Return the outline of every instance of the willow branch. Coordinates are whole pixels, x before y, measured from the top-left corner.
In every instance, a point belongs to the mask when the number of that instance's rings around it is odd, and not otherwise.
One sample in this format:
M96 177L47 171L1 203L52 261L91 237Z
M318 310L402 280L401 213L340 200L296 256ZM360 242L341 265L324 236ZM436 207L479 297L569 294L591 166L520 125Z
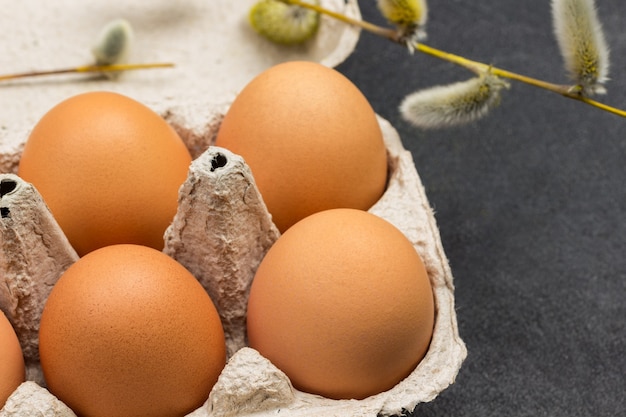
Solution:
M126 64L104 65L88 65L70 68L52 70L27 72L3 75L0 75L0 81L5 81L33 77L73 73L92 73L96 72L101 73L122 71L148 69L172 67L175 65L171 63L147 63L145 64Z
M579 90L575 86L555 84L472 60L431 47L421 43L416 43L412 45L414 49L422 53L456 64L476 73L482 73L488 71L497 76L513 80L537 87L586 104L619 116L626 117L626 111L616 108L581 95ZM406 46L405 41L399 37L396 30L382 27L371 23L349 17L343 14L329 10L323 7L298 0L281 0L286 3L313 10L343 22L360 28L366 31L390 40L398 44Z
M553 92L568 98L579 101L592 106L619 116L626 117L626 111L613 107L589 98L580 94L577 89L569 85L563 85L547 82L475 61L471 60L430 47L421 43L414 45L415 49L423 53L457 64L477 73L488 71L494 75L517 81Z
M288 4L298 6L315 11L321 14L326 15L335 19L354 26L359 27L369 32L393 41L397 41L397 35L395 31L358 19L354 19L341 13L330 10L318 5L298 0L279 0Z

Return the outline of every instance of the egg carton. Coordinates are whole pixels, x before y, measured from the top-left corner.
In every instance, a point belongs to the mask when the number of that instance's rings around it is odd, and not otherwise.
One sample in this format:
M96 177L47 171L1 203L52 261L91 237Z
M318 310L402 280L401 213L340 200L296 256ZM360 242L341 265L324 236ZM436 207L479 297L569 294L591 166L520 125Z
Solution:
M424 261L433 289L436 308L436 319L432 340L427 354L410 376L388 391L360 400L333 400L295 390L287 376L256 351L246 346L245 323L247 296L256 268L279 234L269 215L249 169L243 158L223 148L210 145L191 165L187 180L180 189L178 211L165 236L165 252L189 269L201 283L214 301L224 325L229 360L204 405L187 417L274 415L278 411L285 416L369 416L398 414L422 402L429 402L453 382L466 355L465 346L458 334L454 301L452 275L441 244L435 220L410 153L404 149L395 129L384 119L379 118L388 152L390 179L384 195L369 211L391 222L406 235ZM9 399L0 416L28 416L45 409L47 417L74 416L72 412L46 390L37 359L37 325L46 298L59 275L78 258L36 189L14 174L0 174L0 200L2 248L0 254L4 283L0 288L0 306L11 317L23 347L28 365L28 380Z
M126 74L114 83L98 80L55 82L43 91L39 82L10 84L8 94L16 94L16 117L0 129L0 182L0 306L15 327L27 361L27 381L16 390L0 413L0 417L41 415L46 417L75 416L73 412L46 389L38 359L38 325L43 305L55 281L78 257L35 188L15 175L21 148L30 130L47 109L68 96L95 89L109 89L138 99L163 116L182 137L194 158L187 180L180 190L178 212L164 236L165 252L189 269L212 297L224 325L227 344L228 362L204 405L187 417L268 415L304 416L358 416L395 415L414 408L418 403L430 401L454 381L467 352L458 332L455 312L453 279L440 239L435 219L410 153L404 149L396 131L387 121L379 117L388 153L390 181L383 196L369 211L391 222L407 236L424 261L432 284L436 308L435 326L430 347L426 355L411 375L390 390L361 400L333 400L295 390L286 375L245 343L245 307L250 284L257 266L279 234L262 200L248 166L240 156L213 145L217 130L231 100L247 82L264 69L279 62L297 59L313 60L332 67L350 55L358 39L359 31L324 19L319 36L308 46L286 51L259 38L244 25L245 11L253 1L189 1L184 4L194 6L194 12L181 17L181 22L201 14L224 26L214 29L213 41L201 40L200 50L223 40L235 42L226 51L243 42L252 42L253 48L244 52L258 55L242 66L246 75L238 75L225 86L198 87L200 81L217 75L209 74L180 47L171 49L183 66L173 74ZM133 16L146 16L146 3L155 8L144 23L148 29L173 13L175 8L170 1L140 2L96 1L87 6L98 18L119 17L113 12L126 10ZM321 1L326 6L359 18L356 1L330 1ZM177 39L184 45L186 40L196 42L203 29L180 25ZM48 10L22 3L15 8L32 8L34 25ZM75 6L69 13L81 14L77 1L63 0L50 7ZM172 90L163 87L164 77L173 84ZM175 91L194 91L180 98ZM38 39L42 34L38 26L33 31ZM17 23L14 33L25 34ZM236 63L231 62L221 70L226 71ZM211 88L223 89L213 95ZM40 25L50 21L42 18Z

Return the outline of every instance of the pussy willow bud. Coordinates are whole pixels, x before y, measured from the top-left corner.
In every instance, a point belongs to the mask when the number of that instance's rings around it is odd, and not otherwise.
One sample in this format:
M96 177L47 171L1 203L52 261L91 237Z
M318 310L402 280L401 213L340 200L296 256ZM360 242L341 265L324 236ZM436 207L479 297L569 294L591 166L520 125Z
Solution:
M583 95L590 95L604 93L605 89L603 85L608 79L609 61L609 52L595 6L594 0L552 0L552 15L555 35L568 73L572 81L576 84L575 88Z
M378 8L384 17L392 24L398 28L400 40L405 42L409 47L413 51L413 43L426 37L424 29L428 15L428 9L426 0L377 0L377 4Z
M127 58L133 38L133 31L130 23L123 19L118 19L108 23L102 29L92 50L97 65L109 65L123 63Z
M416 127L431 129L463 124L471 122L484 117L489 111L500 103L501 89L510 87L508 83L500 78L489 73L485 73L469 80L448 85L432 87L427 89L418 91L407 96L400 105L400 111L403 118Z
M249 18L251 26L261 35L276 43L286 45L294 45L304 43L315 35L319 27L320 21L320 17L318 12L295 5L291 5L279 0L260 0L250 9ZM319 0L309 0L311 4L319 5Z

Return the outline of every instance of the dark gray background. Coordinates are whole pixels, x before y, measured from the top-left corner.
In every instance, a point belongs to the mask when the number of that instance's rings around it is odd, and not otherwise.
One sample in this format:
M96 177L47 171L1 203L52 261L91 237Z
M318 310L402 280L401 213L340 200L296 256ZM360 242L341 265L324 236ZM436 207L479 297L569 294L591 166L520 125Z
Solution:
M420 88L468 79L472 74L461 68L418 53L410 57L404 48L364 32L354 54L338 68L362 90L377 112L397 128L407 149L411 150L437 220L455 279L459 328L469 353L455 383L432 402L417 406L415 416L533 416L626 416L626 187L626 120L546 91L514 82L500 105L489 117L465 127L430 131L417 130L401 119L397 107L404 96ZM567 82L551 24L549 0L431 0L427 45L553 82ZM611 50L611 79L607 95L599 99L626 109L626 3L622 0L600 0L596 1ZM359 2L364 19L383 24L373 0Z

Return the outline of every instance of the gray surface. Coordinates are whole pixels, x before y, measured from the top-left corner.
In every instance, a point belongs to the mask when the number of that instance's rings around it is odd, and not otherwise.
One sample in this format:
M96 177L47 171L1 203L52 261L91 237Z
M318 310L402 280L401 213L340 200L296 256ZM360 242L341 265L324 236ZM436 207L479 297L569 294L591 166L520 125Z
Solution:
M465 79L472 75L464 69L421 54L409 56L404 49L364 32L354 54L338 68L359 86L377 111L397 128L406 147L411 150L437 219L455 279L460 331L470 353L455 383L432 402L418 406L415 416L626 416L626 198L625 119L517 82L504 96L502 104L488 118L463 128L421 132L402 121L396 107L404 96L416 89ZM431 0L427 45L554 82L566 82L562 62L552 33L549 0ZM597 0L611 50L611 80L604 101L626 109L626 4L621 0ZM359 2L365 19L383 24L372 1Z

